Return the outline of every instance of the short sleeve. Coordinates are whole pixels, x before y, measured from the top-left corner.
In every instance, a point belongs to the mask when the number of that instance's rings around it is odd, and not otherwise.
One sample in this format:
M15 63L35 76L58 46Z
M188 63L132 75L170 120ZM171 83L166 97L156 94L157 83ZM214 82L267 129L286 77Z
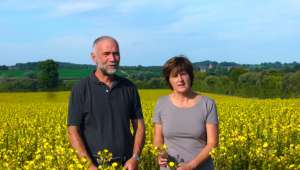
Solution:
M206 121L208 123L218 124L218 118L217 109L215 101L210 99L207 106L208 106L207 111L208 111Z
M132 102L133 100L132 107L133 105L132 109L132 113L130 118L133 119L143 119L142 109L141 106L140 97L138 91L136 87L134 87L133 90L133 98Z
M83 101L82 99L83 97L80 90L79 86L74 86L72 89L71 94L69 98L68 116L68 126L72 125L79 126L80 126L81 122L83 118Z
M156 104L154 109L154 113L152 118L152 122L155 123L161 123L161 104L160 99L159 99Z

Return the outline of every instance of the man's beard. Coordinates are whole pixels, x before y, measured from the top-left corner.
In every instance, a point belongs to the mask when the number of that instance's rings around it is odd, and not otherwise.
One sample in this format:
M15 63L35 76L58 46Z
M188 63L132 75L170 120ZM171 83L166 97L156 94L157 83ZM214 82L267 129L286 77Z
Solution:
M118 64L115 69L113 69L109 70L105 68L102 64L98 63L97 64L97 69L98 69L105 75L110 76L114 75L117 70L118 66Z

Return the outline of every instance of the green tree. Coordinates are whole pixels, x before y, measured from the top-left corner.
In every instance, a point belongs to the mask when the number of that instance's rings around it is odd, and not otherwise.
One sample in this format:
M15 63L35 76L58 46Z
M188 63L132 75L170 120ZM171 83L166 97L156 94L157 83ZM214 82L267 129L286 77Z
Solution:
M282 96L281 92L282 86L282 77L277 75L272 74L268 73L270 74L266 74L262 75L261 80L261 88L262 96L260 96L264 98L268 98L281 97Z
M195 71L194 74L194 76L193 89L197 91L203 91L207 90L205 88L204 80L207 75L207 73L198 71Z
M210 75L208 76L204 79L205 86L208 92L220 93L224 93L224 90L222 86L222 83L219 77L218 76Z
M0 68L0 70L8 70L8 67L4 65L1 65Z
M261 84L260 79L261 75L260 72L248 72L239 76L237 94L239 95L247 97L260 97L261 95Z
M235 84L228 76L221 76L219 77L222 85L222 87L219 87L223 89L222 93L225 94L232 95L234 94L236 89Z
M31 71L25 72L24 76L30 79L36 79L37 77L36 73L34 71L30 70Z
M248 71L243 68L239 67L234 67L232 68L231 68L229 72L229 77L235 82L233 83L238 83L239 77L241 75L247 72Z
M48 60L40 62L38 65L38 71L39 69L38 75L38 79L39 87L43 89L52 89L56 87L57 87L59 81L58 66L58 65L54 60L48 59Z
M283 97L300 97L300 70L294 73L289 73L284 76L283 81Z

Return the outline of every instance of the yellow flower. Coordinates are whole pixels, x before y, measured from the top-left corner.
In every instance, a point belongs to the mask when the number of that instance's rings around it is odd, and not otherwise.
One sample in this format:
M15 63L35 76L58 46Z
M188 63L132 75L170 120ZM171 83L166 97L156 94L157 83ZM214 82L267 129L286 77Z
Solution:
M170 161L168 165L170 166L168 167L172 167L171 168L175 166L175 163L171 161Z
M300 106L299 108L300 99L247 99L229 96L225 96L213 95L218 105L220 136L220 145L210 152L216 163L216 169L222 169L223 166L227 169L242 169L243 163L248 162L251 170L263 166L267 169L300 169L300 165L297 161L300 154L300 146L298 137L300 132ZM74 170L87 169L91 162L83 158L78 159L76 150L72 149L66 137L67 124L67 114L69 92L50 93L56 96L54 101L45 98L49 93L41 92L37 93L0 93L0 169L63 169ZM141 100L144 113L145 124L147 129L146 138L143 156L145 159L140 162L139 166L145 169L153 169L155 157L160 154L167 154L167 145L162 145L155 147L152 143L153 137L151 131L154 127L152 121L153 110L158 96L164 95L170 91L141 90ZM97 155L101 164L98 168L104 170L120 170L124 167L120 164L114 168L111 163L112 154L107 147L105 150L101 150ZM168 162L169 170L173 170L179 165L175 162ZM240 162L240 164L233 164L236 162Z
M117 162L113 162L112 165L112 167L117 167L118 165L118 163Z
M294 168L295 166L295 164L292 164L288 167L290 168Z
M46 157L46 161L47 160L51 161L53 158L54 157L50 155L46 155L45 159Z
M84 166L80 164L76 164L76 166L78 169L82 169Z

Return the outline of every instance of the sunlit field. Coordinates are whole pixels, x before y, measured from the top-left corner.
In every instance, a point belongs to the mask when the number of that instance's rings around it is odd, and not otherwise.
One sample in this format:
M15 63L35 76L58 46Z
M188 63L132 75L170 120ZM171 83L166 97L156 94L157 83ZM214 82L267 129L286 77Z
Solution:
M219 116L220 141L219 147L212 152L216 169L300 169L300 99L275 99L269 100L249 99L234 97L217 95L205 94L216 100ZM67 139L66 128L68 101L69 92L55 92L51 93L0 93L0 169L87 169L87 163L85 159L80 160L76 157L76 153L70 147ZM141 90L140 92L146 126L146 142L140 162L140 169L145 170L157 169L154 150L152 144L153 126L151 120L154 106L158 97L170 93L166 90ZM112 166L108 169L115 169ZM114 167L118 170L118 166Z

